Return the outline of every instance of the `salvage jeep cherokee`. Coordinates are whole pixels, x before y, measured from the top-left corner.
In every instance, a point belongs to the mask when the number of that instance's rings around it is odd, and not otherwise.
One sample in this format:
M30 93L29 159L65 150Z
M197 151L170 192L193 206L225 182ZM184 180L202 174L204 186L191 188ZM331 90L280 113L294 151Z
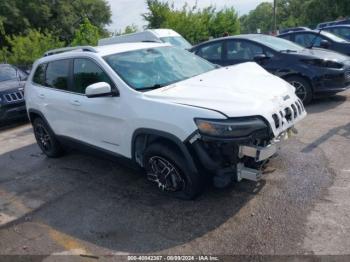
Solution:
M270 74L255 63L245 63L230 67L218 67L188 52L166 44L154 43L130 43L97 47L80 47L52 50L36 62L26 85L25 95L28 114L33 125L35 137L42 151L49 157L61 156L66 143L83 145L132 160L146 170L147 178L154 183L163 191L180 198L191 199L200 192L206 174L211 174L215 185L223 187L234 181L239 181L243 179L258 180L262 174L257 164L262 163L275 154L277 141L286 137L295 124L307 115L302 103L296 96L294 87L277 77Z

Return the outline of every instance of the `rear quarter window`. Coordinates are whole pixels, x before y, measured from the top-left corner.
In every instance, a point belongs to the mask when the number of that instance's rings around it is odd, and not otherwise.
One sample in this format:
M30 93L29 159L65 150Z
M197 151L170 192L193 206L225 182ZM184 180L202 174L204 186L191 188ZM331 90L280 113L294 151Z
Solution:
M47 64L42 64L37 67L33 77L33 81L36 85L37 84L44 86L45 84L45 76Z

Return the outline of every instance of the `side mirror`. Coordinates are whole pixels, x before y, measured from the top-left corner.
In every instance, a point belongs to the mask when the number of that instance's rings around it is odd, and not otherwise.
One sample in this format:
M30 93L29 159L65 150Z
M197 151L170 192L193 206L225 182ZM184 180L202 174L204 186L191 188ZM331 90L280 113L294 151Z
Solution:
M255 56L254 59L255 62L260 63L264 61L265 60L269 59L271 57L269 57L264 54L259 54Z
M88 86L85 91L85 95L89 98L101 97L108 96L112 96L116 95L112 92L111 86L108 83L104 82L99 82Z
M327 49L330 47L330 44L328 40L322 40L320 44L320 47Z

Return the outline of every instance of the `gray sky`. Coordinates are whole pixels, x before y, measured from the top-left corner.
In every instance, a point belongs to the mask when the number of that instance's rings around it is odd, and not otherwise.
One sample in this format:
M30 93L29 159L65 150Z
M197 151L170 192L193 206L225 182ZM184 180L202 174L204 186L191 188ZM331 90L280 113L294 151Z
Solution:
M112 12L112 23L108 29L112 31L124 29L127 25L136 24L140 30L145 23L142 18L141 14L147 11L145 0L107 0L111 6ZM245 14L256 7L259 3L269 1L267 2L272 2L272 0L198 0L199 7L205 7L211 4L215 5L219 8L224 7L230 7L232 6L238 11L239 15ZM190 5L194 5L197 0L174 0L175 6L181 8L186 1Z

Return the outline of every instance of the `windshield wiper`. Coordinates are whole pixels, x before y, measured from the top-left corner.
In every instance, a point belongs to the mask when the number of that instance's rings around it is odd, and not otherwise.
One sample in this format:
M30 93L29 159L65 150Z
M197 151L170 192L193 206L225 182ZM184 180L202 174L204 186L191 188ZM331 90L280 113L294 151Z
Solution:
M298 51L295 50L287 49L285 50L280 50L280 52L292 53L296 53Z

